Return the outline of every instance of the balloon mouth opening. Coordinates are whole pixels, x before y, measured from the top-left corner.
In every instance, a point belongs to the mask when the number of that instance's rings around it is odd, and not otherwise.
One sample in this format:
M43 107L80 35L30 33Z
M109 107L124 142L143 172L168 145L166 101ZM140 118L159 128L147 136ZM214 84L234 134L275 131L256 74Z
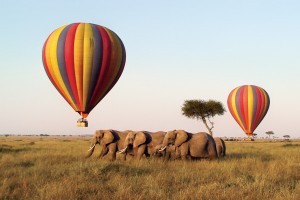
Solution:
M81 116L83 118L88 118L86 117L90 114L82 111L78 111L78 112Z

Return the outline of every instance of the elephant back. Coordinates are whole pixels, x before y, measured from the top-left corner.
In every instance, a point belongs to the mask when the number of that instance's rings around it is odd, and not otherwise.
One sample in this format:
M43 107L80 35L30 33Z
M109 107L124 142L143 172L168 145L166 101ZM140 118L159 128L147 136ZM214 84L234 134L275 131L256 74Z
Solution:
M150 133L149 134L151 138L151 144L155 146L156 146L163 143L163 142L166 132L160 131L156 132Z
M205 158L210 158L212 154L217 156L216 146L213 138L212 137L212 136L205 132L200 132L198 133L193 134L191 139L189 142L189 147L190 153L192 157Z

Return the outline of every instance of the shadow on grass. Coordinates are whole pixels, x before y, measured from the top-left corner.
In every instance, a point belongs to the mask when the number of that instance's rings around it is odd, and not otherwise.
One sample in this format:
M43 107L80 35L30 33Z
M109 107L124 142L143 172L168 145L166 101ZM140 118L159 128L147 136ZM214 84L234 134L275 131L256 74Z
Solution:
M28 148L24 148L26 147L22 148L13 148L12 146L6 145L0 145L0 153L17 153L31 150Z
M296 144L288 143L283 145L282 146L282 147L287 148L300 147L300 144Z
M225 158L225 159L232 160L241 160L251 158L259 159L263 161L271 161L275 159L275 158L271 157L273 156L268 154L262 153L230 153L232 154L227 154Z
M115 163L111 163L106 165L105 165L101 168L100 172L104 174L112 173L116 173L125 176L142 176L147 175L151 173L151 170L144 168L141 167L141 168L133 166L121 165L123 164Z
M34 166L34 163L29 161L26 161L18 163L15 165L18 167L28 168Z

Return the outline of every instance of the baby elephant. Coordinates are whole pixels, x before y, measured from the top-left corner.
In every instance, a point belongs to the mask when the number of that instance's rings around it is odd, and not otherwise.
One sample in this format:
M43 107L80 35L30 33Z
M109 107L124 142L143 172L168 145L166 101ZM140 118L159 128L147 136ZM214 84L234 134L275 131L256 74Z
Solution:
M163 148L162 144L160 144L155 146L151 154L151 157L158 158L162 158L166 160L174 160L180 158L180 148L175 149L175 146L167 146Z

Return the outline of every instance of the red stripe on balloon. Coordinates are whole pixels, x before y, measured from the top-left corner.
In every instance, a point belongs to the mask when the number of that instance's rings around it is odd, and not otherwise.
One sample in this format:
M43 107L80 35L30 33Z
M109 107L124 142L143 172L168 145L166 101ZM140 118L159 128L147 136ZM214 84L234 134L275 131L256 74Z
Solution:
M260 102L261 102L261 95L260 91L258 87L254 87L255 92L257 97L257 103L256 103L257 105L255 113L254 121L252 122L253 126L252 124L252 129L255 130L258 125L258 119L260 114L261 108L262 106Z
M97 26L101 35L102 40L103 44L102 57L102 61L101 65L100 72L95 89L92 96L89 110L92 110L100 100L104 97L104 92L106 91L103 91L109 79L111 78L112 70L110 70L112 47L111 42L109 36L106 32L105 29L100 26Z
M239 88L240 92L238 98L238 109L240 110L239 115L240 120L241 118L242 125L244 128L245 130L246 128L245 115L244 102L245 104L244 99L245 99L244 97L245 89L243 86Z
M72 91L73 92L77 107L80 108L82 107L81 103L79 99L77 87L76 83L76 79L74 67L74 48L75 36L77 28L79 24L80 23L74 23L70 28L67 34L65 42L65 61L66 69L68 77Z
M249 92L247 84L245 87L244 85L244 97L243 95L244 103L243 102L244 110L244 114L245 126L246 132L247 130L249 134L249 129L250 129L248 116L249 116L248 102Z
M260 100L260 102L259 102L261 105L258 118L257 119L257 124L258 124L262 121L264 113L264 111L266 104L265 100L265 96L261 88L259 88L259 92L261 97Z

